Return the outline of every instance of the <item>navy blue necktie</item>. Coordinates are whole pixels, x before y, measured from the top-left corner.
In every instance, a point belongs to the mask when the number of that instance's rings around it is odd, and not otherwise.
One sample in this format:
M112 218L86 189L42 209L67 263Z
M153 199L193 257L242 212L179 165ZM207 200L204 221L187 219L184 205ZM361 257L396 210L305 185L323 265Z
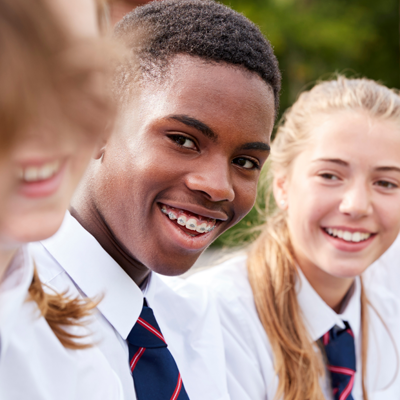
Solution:
M344 322L346 328L342 329L337 326L334 327L324 335L321 339L324 345L328 363L327 368L331 375L331 381L333 394L335 400L354 400L351 393L353 388L356 369L356 361L354 337L353 333L348 323Z
M169 350L159 327L154 316L152 309L145 303L139 318L128 336L127 340L129 348L129 358L136 394L138 400L190 400L184 387L178 368Z

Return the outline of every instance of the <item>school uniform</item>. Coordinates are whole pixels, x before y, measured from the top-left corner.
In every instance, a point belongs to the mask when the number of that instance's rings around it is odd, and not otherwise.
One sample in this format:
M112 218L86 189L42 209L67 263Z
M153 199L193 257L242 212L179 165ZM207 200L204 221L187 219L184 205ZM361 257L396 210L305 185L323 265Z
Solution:
M18 251L0 284L0 400L19 400L23 399L36 400L87 400L91 399L116 400L123 400L122 388L119 379L101 352L95 348L90 348L82 350L73 350L64 348L40 313L36 303L27 299L28 289L32 281L34 266L27 249L23 247ZM71 327L70 332L78 334L88 332L80 327Z
M392 291L394 295L400 298L400 234L387 251L364 272L363 276L364 282L366 286L374 286L378 284L383 286Z
M254 302L253 295L248 279L246 267L246 256L240 256L204 272L193 275L190 280L208 288L213 292L216 299L222 323L227 367L228 387L232 400L273 400L278 386L278 379L275 373L272 349L264 329L258 317ZM369 309L370 322L369 329L368 364L366 385L371 400L391 400L400 399L400 361L399 357L400 329L400 306L398 300L383 288L369 288L367 293L374 307ZM297 284L298 302L311 338L315 342L333 329L345 328L348 323L354 337L356 373L354 377L352 393L354 400L362 400L361 373L361 325L360 278L356 279L340 314L333 311L317 294L300 271ZM329 379L320 380L326 399L333 399Z
M72 295L81 295L96 299L102 296L99 304L96 319L89 327L94 334L99 348L121 380L125 397L130 400L138 398L133 381L131 370L133 363L127 341L135 324L139 323L144 302L153 312L161 333L178 368L188 397L192 400L223 400L228 399L222 338L217 310L212 305L206 291L194 285L188 284L179 279L166 279L155 273L150 274L146 287L143 292L115 261L108 254L90 233L83 228L68 212L60 229L52 238L31 245L30 249L38 263L40 277L47 285L61 291L66 290Z

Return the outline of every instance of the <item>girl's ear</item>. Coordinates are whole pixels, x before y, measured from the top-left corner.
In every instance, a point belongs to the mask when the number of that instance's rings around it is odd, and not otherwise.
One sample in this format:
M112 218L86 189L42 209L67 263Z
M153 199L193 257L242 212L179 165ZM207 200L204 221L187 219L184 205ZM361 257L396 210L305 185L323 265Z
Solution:
M276 203L279 208L285 211L288 207L287 179L287 175L276 175L273 181L273 192Z

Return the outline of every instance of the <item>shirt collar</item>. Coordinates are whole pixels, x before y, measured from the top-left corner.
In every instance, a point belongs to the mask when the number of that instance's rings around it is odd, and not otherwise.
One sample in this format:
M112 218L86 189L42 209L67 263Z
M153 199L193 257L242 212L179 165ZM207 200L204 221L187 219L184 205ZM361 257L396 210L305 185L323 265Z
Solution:
M338 314L327 305L316 292L305 277L300 268L298 268L298 273L299 277L296 286L298 302L304 318L312 340L315 341L322 337L327 332L336 325L343 329L345 326L343 321L348 321L356 340L359 339L361 319L361 285L360 278L356 277L355 281L345 305L340 314Z
M83 293L87 296L94 299L103 296L98 308L104 316L125 340L136 322L141 312L143 304L143 296L141 290L127 274L101 246L93 236L87 231L67 212L61 227L55 235L48 239L41 242L68 274Z
M32 259L28 252L27 247L23 245L17 252L11 262L0 284L0 342L2 351L7 347L8 341L14 331L14 325L20 315L19 311L27 298L29 288L32 281L34 268Z

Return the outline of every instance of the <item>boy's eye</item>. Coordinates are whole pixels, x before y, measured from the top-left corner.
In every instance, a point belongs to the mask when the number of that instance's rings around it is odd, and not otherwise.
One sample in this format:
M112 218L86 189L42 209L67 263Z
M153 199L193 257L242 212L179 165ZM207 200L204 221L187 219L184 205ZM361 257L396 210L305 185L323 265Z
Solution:
M194 141L191 139L183 135L169 135L169 138L182 147L191 149L195 149L197 148Z
M251 170L252 169L259 168L259 165L254 161L244 157L238 157L240 158L236 158L233 162L239 166L245 169Z

